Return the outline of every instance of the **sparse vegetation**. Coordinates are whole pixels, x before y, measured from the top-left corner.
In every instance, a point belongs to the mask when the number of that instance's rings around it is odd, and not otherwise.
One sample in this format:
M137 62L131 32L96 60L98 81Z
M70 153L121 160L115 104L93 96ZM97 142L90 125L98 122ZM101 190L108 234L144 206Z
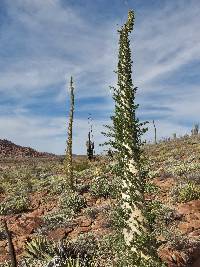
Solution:
M86 229L88 233L99 233L106 231L104 236L93 234L96 244L95 256L90 252L92 264L96 267L100 261L102 266L126 266L128 260L133 261L131 254L121 254L120 251L124 251L125 245L122 241L119 229L125 228L124 219L128 214L119 206L114 205L118 198L119 182L116 176L118 169L115 163L115 156L111 161L105 157L98 162L91 162L86 168L74 171L74 176L77 180L76 191L68 193L65 190L65 177L62 162L58 161L52 165L48 161L36 164L31 161L25 167L14 164L9 169L9 174L2 177L1 207L5 205L4 214L11 216L8 220L12 227L14 241L18 234L19 229L27 229L26 221L33 223L34 217L30 220L32 212L36 212L42 222L40 226L35 224L33 232L29 235L29 242L34 242L38 237L57 247L60 241L53 241L49 236L60 229L71 229L70 233ZM156 237L160 248L169 246L178 251L183 252L186 258L190 259L188 252L191 247L196 245L195 241L179 229L179 225L184 224L186 219L183 214L179 214L177 207L178 202L185 205L198 198L199 178L199 145L195 136L187 138L178 138L167 143L161 142L156 145L145 145L144 149L150 162L150 172L144 188L147 200L147 215L150 226ZM44 260L33 257L26 258L27 267L46 266ZM13 228L12 217L21 214L15 221L24 228ZM0 228L0 243L6 241L5 229ZM80 226L82 217L84 223L97 227L97 232L90 226ZM21 253L20 267L24 265L24 257ZM78 256L72 256L72 262L78 261ZM71 241L67 233L63 241ZM22 205L17 205L18 201L22 197L25 201L19 201ZM31 190L26 188L28 180ZM56 249L50 254L54 258ZM165 183L169 183L169 187L164 187ZM0 173L6 173L4 168ZM79 246L85 242L79 241ZM6 262L3 266L10 266ZM45 175L51 171L51 175ZM2 253L6 255L6 250ZM78 160L78 164L82 161Z
M200 185L197 184L193 182L190 182L186 183L182 183L178 184L175 188L172 189L171 194L174 201L182 202L184 203L193 200L200 199Z
M116 181L115 179L111 180L108 175L104 174L104 175L93 178L92 183L90 188L91 194L97 197L106 197L104 198L111 197L116 197L118 192L119 192L119 184L116 183L120 181Z
M80 210L86 206L86 202L84 198L85 197L83 197L77 193L72 191L71 193L70 191L66 193L68 194L63 194L60 198L59 203L60 209L65 211L66 214L68 214L72 215L76 213L82 211Z
M132 65L129 35L133 28L134 20L134 12L130 11L126 22L119 31L120 37L119 43L118 82L118 88L114 88L115 113L112 118L113 126L107 126L112 131L106 135L111 138L108 142L112 147L107 156L96 157L96 161L88 161L86 157L77 158L72 156L72 130L74 106L73 80L70 81L71 99L66 157L39 159L30 158L25 160L8 158L0 161L0 174L1 178L0 193L0 217L8 220L10 239L16 247L17 258L19 267L156 267L163 267L167 264L175 264L186 267L194 258L193 247L200 244L199 232L200 214L199 208L200 192L200 146L199 125L195 125L191 136L187 135L178 138L175 134L173 139L157 140L155 123L154 125L155 135L154 144L146 144L141 141L141 136L148 129L144 128L145 123L140 123L136 116L135 94L137 89L133 87L131 72ZM0 226L0 267L9 267L13 264L9 260L5 229ZM88 159L92 158L94 148L89 135L88 146ZM157 247L167 255L157 255Z
M19 213L27 211L29 208L29 200L27 196L19 194L20 195L11 195L7 197L4 201L0 203L0 215L18 214Z

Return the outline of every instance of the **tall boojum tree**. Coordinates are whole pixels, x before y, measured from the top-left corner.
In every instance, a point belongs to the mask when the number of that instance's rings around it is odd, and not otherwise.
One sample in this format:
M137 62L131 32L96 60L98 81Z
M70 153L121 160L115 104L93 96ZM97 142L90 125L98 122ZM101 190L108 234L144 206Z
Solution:
M118 31L120 36L119 41L118 67L116 72L118 77L117 83L117 87L111 87L113 90L113 98L115 102L115 107L114 114L111 118L113 122L113 126L107 126L112 131L106 136L113 137L109 142L117 153L117 158L118 174L122 182L121 191L121 203L122 207L128 214L127 220L125 224L126 226L122 231L127 250L134 254L134 263L133 260L131 266L155 266L161 266L159 258L158 260L156 249L153 242L154 240L150 234L145 212L145 206L144 193L145 181L143 155L141 136L148 129L143 127L145 123L140 123L138 118L136 118L136 110L138 106L135 102L135 95L137 88L133 86L132 75L132 65L129 33L133 30L134 22L134 13L131 9L128 14L128 20Z

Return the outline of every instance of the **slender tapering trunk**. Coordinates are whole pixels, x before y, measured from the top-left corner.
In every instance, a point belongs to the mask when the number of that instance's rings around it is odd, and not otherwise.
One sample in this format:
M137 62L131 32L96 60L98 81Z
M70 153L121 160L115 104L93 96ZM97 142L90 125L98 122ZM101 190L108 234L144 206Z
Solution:
M67 178L68 186L69 184L70 189L73 189L74 187L73 171L73 167L72 148L72 133L73 125L74 107L74 90L73 83L73 79L71 76L70 85L70 110L69 117L68 132L68 136L66 152L65 165L65 170Z

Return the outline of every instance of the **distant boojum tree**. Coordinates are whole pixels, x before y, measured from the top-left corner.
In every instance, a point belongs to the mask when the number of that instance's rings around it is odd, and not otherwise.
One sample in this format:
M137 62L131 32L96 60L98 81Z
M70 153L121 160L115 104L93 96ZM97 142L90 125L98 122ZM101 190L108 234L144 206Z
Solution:
M74 90L73 83L73 79L71 76L70 85L70 109L69 118L68 131L68 135L66 151L66 155L64 163L65 168L65 172L67 179L68 186L72 189L73 189L74 185L73 173L72 154L72 131L73 125L74 107Z

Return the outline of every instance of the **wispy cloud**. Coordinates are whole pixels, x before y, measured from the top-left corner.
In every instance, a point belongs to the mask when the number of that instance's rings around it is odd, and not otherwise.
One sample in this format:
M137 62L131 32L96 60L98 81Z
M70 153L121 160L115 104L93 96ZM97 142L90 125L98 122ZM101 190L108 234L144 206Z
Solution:
M160 79L164 75L175 71L180 68L185 64L187 64L194 60L200 59L196 58L200 51L200 35L198 30L199 24L199 19L200 5L198 1L169 1L164 4L162 9L152 10L146 14L144 14L145 17L136 28L134 47L136 58L136 79L139 84L144 85L148 84L153 80Z
M73 3L60 0L48 0L44 1L36 0L8 0L3 2L0 13L1 24L0 31L0 59L3 63L0 67L0 121L1 125L0 138L7 138L21 144L33 146L38 149L60 153L64 153L66 133L66 115L69 102L66 100L69 77L73 74L75 81L75 96L77 105L75 109L74 153L84 153L88 127L87 122L88 113L92 113L95 123L95 138L97 143L104 141L101 135L102 125L108 122L113 106L109 85L116 85L116 75L112 72L116 69L117 63L118 36L116 30L126 17L127 5L119 1L112 1L100 7L100 2L93 3L85 1L85 10L80 1ZM159 137L170 135L174 132L181 134L189 131L193 123L198 121L200 110L198 103L199 95L199 80L190 74L190 70L198 76L200 69L200 45L199 20L200 4L198 0L184 1L164 1L158 5L158 1L152 1L152 6L146 1L137 1L128 1L128 6L134 8L136 12L136 22L132 40L134 83L139 87L137 97L141 107L138 114L143 120L156 120ZM146 137L151 138L153 132L150 124L150 130ZM100 15L100 11L104 10L105 14Z

